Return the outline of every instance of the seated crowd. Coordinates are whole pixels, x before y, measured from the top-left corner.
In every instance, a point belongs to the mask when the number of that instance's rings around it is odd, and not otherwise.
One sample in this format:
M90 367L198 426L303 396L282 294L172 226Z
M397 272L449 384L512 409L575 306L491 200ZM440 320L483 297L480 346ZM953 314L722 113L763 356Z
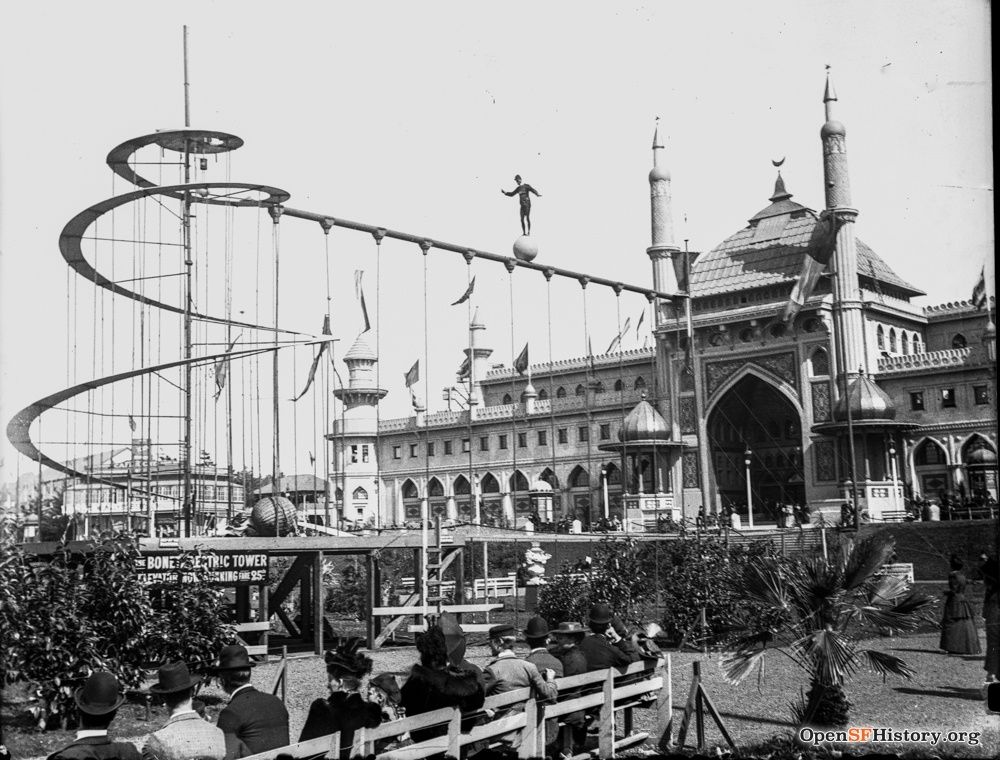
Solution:
M486 697L528 687L536 699L553 702L559 696L556 679L629 664L656 653L655 646L637 634L630 635L606 603L591 606L588 631L579 622L562 622L553 630L541 616L530 619L522 633L530 651L522 658L514 652L519 633L512 625L498 625L489 630L489 644L493 657L484 670L465 659L466 639L456 618L447 612L415 640L419 656L401 687L391 672L371 676L373 661L360 651L363 643L359 638L342 639L325 657L330 695L312 702L298 742L340 733L341 760L348 760L356 730L448 707L457 707L463 712L462 732L523 709L523 703L506 706L501 713L483 708ZM110 672L94 672L74 694L80 720L76 740L49 756L48 760L230 760L289 746L289 714L280 698L257 690L251 684L252 661L243 645L225 646L211 671L230 698L214 726L205 718L204 705L194 698L202 680L182 662L164 664L149 692L163 699L170 713L165 725L148 736L140 752L132 743L109 739L109 728L124 700L117 680ZM545 733L550 756L558 757L562 746L582 749L593 711L579 711L562 717L563 730L554 719L546 722ZM414 730L408 735L376 744L376 752L386 751L390 744L415 743L447 735L447 724ZM518 735L515 731L501 740L505 748L517 750ZM466 755L487 751L486 742L468 746Z

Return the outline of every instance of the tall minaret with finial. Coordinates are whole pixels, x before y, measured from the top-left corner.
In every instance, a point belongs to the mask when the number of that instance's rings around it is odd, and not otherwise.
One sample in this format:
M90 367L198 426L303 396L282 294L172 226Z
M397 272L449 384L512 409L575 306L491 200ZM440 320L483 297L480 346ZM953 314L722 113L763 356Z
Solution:
M652 240L647 252L653 266L653 288L661 292L675 293L679 290L677 268L680 264L679 249L675 244L671 193L671 176L665 165L663 157L664 148L659 137L658 116L652 145L653 157L653 166L648 175L650 187ZM657 312L657 322L661 318Z
M854 225L858 212L851 203L846 146L846 130L843 124L834 118L834 104L838 101L828 66L824 98L826 120L820 132L823 147L826 211L836 219L837 228L835 248L832 259L835 275L836 295L834 307L838 314L844 364L838 371L854 375L865 368L863 318L858 273L858 258Z

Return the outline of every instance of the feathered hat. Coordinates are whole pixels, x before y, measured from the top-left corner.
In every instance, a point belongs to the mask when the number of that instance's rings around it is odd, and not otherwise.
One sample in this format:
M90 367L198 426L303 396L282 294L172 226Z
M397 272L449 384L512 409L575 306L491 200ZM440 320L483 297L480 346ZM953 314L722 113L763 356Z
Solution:
M371 672L373 664L371 659L360 651L365 642L359 637L341 637L335 640L335 645L325 653L324 657L328 673L332 675L360 678Z

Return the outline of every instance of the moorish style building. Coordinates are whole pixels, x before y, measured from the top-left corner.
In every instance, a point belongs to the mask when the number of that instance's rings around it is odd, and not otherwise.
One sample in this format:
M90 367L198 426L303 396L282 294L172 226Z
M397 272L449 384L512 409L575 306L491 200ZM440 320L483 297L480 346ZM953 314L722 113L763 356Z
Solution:
M652 286L686 296L655 306L654 347L532 366L526 378L504 365L489 367L484 325L476 318L470 328L471 410L428 413L376 423L376 403L386 393L369 382L376 355L359 340L345 358L352 380L339 395L345 402L345 419L334 423L335 470L346 475L337 502L345 520L393 525L419 518L424 498L433 512L476 522L512 522L538 509L545 518L578 517L585 523L607 512L646 521L667 515L693 517L701 506L714 513L730 506L761 522L773 521L777 503L808 503L815 510L838 513L842 501L856 497L874 520L900 511L906 495L940 498L947 492L996 494L995 330L989 314L966 302L926 307L913 302L925 292L900 277L854 232L861 214L851 203L845 126L835 119L837 96L828 79L824 99L826 118L820 133L825 182L823 207L819 212L795 201L779 172L767 204L748 217L747 224L708 252L684 254L673 233L671 178L657 131L650 173Z

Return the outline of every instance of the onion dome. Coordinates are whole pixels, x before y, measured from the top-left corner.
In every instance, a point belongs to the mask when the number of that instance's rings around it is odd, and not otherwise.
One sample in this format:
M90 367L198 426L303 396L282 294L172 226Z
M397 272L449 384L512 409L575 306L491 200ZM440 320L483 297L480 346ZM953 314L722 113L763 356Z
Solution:
M620 441L625 442L652 441L650 440L671 441L671 433L668 424L659 412L647 401L644 394L641 400L625 418L618 434Z
M996 338L996 328L993 322L989 322L986 327L983 334L984 338Z
M965 464L970 467L989 468L995 468L997 465L997 454L987 446L982 443L980 446L969 453L966 458Z
M360 360L377 361L377 355L369 343L366 337L366 332L359 335L344 357L345 362L353 360Z
M836 135L842 136L846 136L846 129L842 122L831 120L825 123L821 129L821 137L825 138Z
M833 108L831 104L838 100L832 80L831 80L829 67L827 67L827 76L824 94L824 103L826 107L826 116L827 120L821 129L821 137L824 138L835 135L846 136L846 129L842 123L833 118Z
M529 380L521 395L522 402L523 401L528 398L537 398L538 394L532 383Z
M890 397L868 376L861 374L849 384L848 393L838 401L833 411L833 419L839 422L847 420L847 403L850 404L851 419L855 422L880 420L893 420L896 416L896 409Z

